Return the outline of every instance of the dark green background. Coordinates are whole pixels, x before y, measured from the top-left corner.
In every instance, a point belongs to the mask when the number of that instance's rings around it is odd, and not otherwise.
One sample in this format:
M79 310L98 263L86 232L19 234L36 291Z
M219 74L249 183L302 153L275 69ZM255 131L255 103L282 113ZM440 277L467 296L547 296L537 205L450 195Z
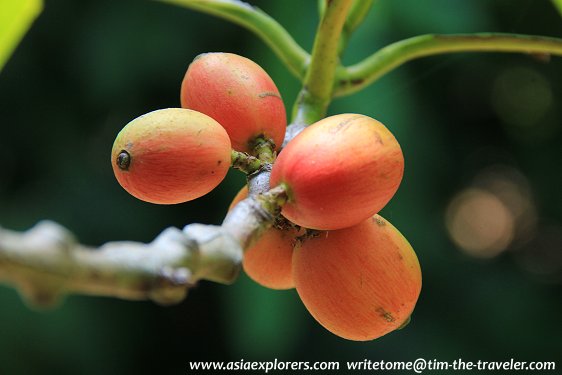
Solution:
M269 291L243 277L232 287L202 282L183 303L173 307L103 298L71 296L57 310L45 312L30 311L10 286L0 286L0 374L187 374L189 361L214 359L219 360L413 360L419 357L442 360L556 360L562 368L562 197L562 59L554 57L550 61L516 54L460 54L431 57L408 63L358 94L334 101L329 113L359 112L379 119L393 131L404 149L406 164L404 182L382 214L401 230L414 247L422 264L424 287L409 327L369 343L356 343L337 338L317 324L302 305L295 291ZM234 52L255 60L271 74L290 109L300 85L256 36L223 20L165 4L141 1L92 1L46 0L43 12L0 75L0 225L23 231L41 219L50 218L71 229L84 244L99 245L110 240L150 241L166 226L180 227L191 222L220 223L231 199L244 182L242 175L232 172L219 188L199 200L176 206L157 206L141 202L128 195L114 179L108 158L115 135L132 118L155 109L179 106L179 86L188 63L199 53L214 51ZM343 61L349 65L388 43L419 34L494 31L562 36L562 20L549 1L379 0L351 42ZM536 228L523 245L514 246L493 259L483 260L461 253L448 237L445 227L445 209L454 195L469 185L482 169L500 164L516 169L527 179L536 209ZM281 22L306 49L310 49L317 22L316 1L253 1ZM551 92L552 101L530 127L517 122L537 97L532 89L537 82ZM503 112L494 101L500 95Z

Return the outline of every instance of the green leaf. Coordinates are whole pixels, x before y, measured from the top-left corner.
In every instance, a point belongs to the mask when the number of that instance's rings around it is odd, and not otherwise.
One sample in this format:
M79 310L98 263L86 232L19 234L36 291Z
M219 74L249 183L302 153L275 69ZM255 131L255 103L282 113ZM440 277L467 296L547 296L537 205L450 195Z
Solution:
M40 13L43 7L43 0L0 0L0 70L1 70L32 23Z
M552 2L555 8L557 9L561 16L562 16L562 0L552 0Z

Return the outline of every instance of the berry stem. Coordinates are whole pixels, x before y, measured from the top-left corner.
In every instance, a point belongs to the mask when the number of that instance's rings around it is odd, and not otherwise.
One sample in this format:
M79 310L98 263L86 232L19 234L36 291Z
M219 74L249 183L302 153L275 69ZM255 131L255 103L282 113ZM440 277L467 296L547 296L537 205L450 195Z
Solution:
M259 159L244 152L237 151L235 150L231 150L231 167L239 170L247 174L251 174L259 170L263 166L263 162Z
M276 156L274 151L275 147L274 142L270 139L266 139L262 137L259 137L254 140L253 145L253 155L259 159L260 161L265 162L272 163Z

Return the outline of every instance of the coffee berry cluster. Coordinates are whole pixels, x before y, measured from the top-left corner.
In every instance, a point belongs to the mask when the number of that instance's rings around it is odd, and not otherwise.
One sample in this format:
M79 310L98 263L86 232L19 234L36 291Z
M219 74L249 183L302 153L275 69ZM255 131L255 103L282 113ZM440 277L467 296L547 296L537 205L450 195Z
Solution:
M231 152L241 152L260 161L260 145L266 144L270 148L271 170L269 186L284 192L286 199L274 224L245 251L243 267L249 277L265 287L276 289L295 289L313 317L328 330L346 339L362 341L374 339L405 325L409 320L421 290L421 272L417 257L409 243L394 226L377 214L395 194L403 176L404 160L400 146L390 131L375 119L359 114L341 114L325 118L307 127L281 149L287 125L285 106L274 82L261 67L249 59L230 53L208 53L198 56L190 65L181 84L181 107L157 110L136 118L122 129L114 143L111 157L114 173L121 186L138 199L157 204L174 204L193 200L210 192L223 180L231 164ZM248 187L243 187L231 204L231 208L248 196Z

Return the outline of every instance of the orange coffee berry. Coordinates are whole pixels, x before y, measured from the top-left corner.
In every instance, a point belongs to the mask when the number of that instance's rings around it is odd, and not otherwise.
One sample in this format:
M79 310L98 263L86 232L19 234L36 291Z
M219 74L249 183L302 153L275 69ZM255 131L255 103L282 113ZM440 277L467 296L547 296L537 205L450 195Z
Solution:
M303 302L314 318L329 331L346 339L360 341L372 340L399 328L408 320L413 310L421 290L421 272L418 260L411 246L398 230L380 216L377 215L353 227L334 231L323 232L318 237L305 240L302 245L295 248L293 259L293 274L297 291Z
M114 173L118 181L125 190L140 200L158 204L172 204L185 202L203 196L215 188L224 178L229 168L231 150L229 137L223 127L207 115L189 109L171 108L151 112L137 118L129 123L120 131L113 145L111 160Z
M292 261L293 249L296 243L296 238L300 233L295 229L280 229L272 227L265 231L255 244L245 251L243 261L243 268L247 275L258 284L268 288L281 290L294 288L294 283L292 273ZM229 211L237 203L248 196L248 189L246 185L238 192L230 206Z
M268 74L256 63L244 57L229 53L207 53L198 56L190 65L183 80L181 88L181 103L182 107L199 111L208 115L220 123L226 130L230 137L233 149L245 152L252 152L253 143L258 136L273 140L276 146L281 146L284 137L286 126L286 116L284 104L276 86Z
M291 221L303 227L322 230L330 230L339 229L355 225L368 218L383 208L396 192L403 176L404 160L400 146L390 131L381 123L367 116L356 114L341 114L326 118L307 127L284 148L273 166L270 181L272 187L284 183L288 189L289 201L283 206L282 214Z

